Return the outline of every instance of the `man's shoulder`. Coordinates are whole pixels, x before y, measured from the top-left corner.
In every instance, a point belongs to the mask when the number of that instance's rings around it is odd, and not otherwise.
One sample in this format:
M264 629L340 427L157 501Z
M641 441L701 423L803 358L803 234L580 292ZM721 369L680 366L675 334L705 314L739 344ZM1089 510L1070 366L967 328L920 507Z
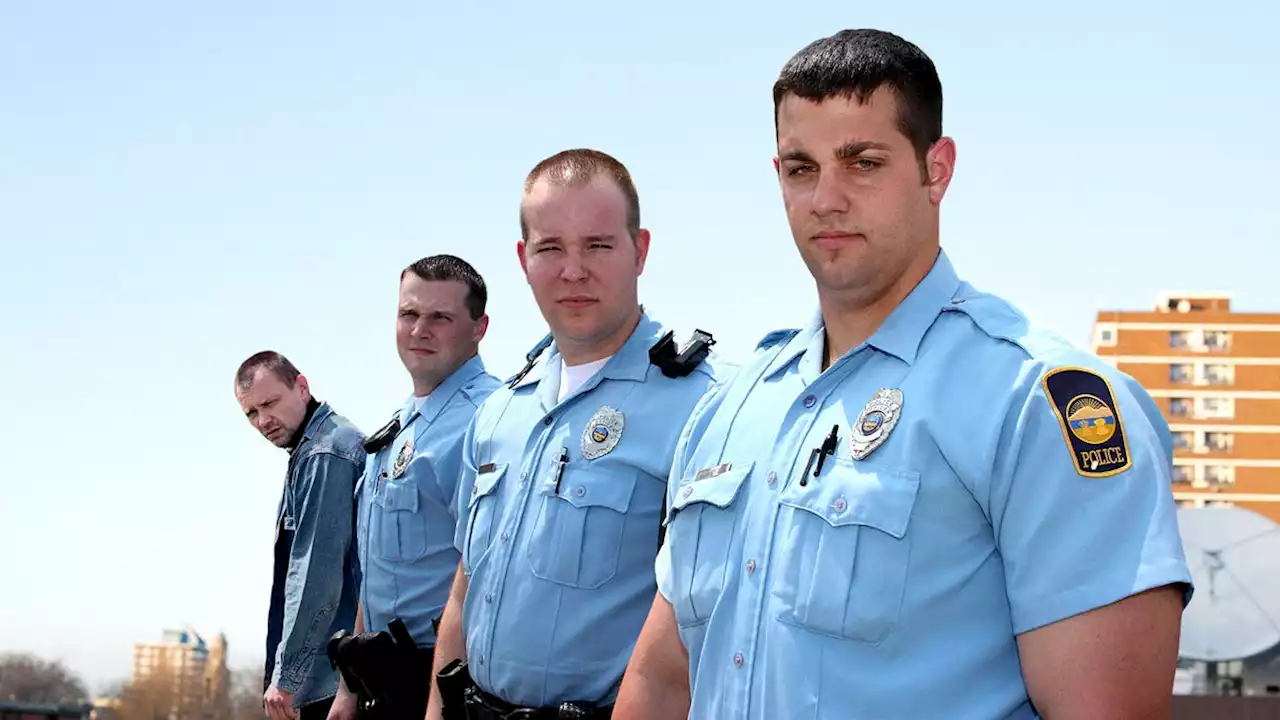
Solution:
M964 338L970 347L957 356L967 363L989 361L993 367L1008 367L1014 374L1042 376L1067 368L1076 368L1118 379L1125 375L1095 353L1076 346L1055 330L1031 318L1011 301L995 294L977 291L965 285L946 309L963 317L973 332ZM1001 378L996 382L1003 382L1009 378Z
M503 386L503 380L487 372L484 372L465 382L460 389L460 395L469 402L473 410L479 407L496 391Z
M966 382L958 384L974 403L979 398L993 400L1005 394L1011 412L1026 409L1039 412L1045 399L1064 423L1072 413L1101 413L1103 407L1116 413L1119 406L1135 403L1148 422L1160 424L1159 414L1148 392L1136 379L1096 353L1074 345L1059 333L1030 318L1012 303L998 296L964 288L949 308L966 318L974 332L967 342L968 347L949 353L948 373L963 373ZM1093 410L1082 409L1084 403L1093 406Z
M331 409L320 425L311 441L310 454L330 454L342 457L353 462L359 462L364 454L363 445L365 437L355 424L343 415Z

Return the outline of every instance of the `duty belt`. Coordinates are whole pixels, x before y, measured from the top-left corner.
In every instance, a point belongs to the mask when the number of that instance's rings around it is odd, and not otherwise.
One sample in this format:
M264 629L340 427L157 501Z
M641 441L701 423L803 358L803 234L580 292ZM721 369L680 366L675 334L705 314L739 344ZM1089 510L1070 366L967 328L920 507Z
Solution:
M469 693L465 704L467 720L610 720L612 711L611 707L596 707L589 703L565 702L557 708L519 708L474 687L475 692Z

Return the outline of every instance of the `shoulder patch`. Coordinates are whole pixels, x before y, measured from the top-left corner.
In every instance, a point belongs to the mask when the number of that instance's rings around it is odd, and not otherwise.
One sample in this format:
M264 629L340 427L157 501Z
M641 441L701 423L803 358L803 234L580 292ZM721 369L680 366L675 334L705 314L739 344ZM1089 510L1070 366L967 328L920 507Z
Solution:
M797 334L799 333L799 329L784 329L770 332L759 341L756 347L757 351L769 348L781 343L788 341Z
M1077 471L1082 476L1092 478L1110 477L1129 469L1132 465L1122 419L1110 382L1096 371L1080 367L1061 367L1049 371L1043 378L1043 387L1057 417Z

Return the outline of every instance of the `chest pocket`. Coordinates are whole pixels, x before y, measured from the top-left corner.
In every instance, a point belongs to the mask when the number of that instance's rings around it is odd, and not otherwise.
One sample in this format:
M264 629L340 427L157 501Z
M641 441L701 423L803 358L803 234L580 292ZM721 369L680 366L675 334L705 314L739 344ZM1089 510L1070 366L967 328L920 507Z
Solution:
M908 568L911 540L906 532L920 483L916 471L888 469L862 469L849 460L837 460L821 478L811 478L805 487L793 480L780 496L778 556L787 558L772 592L780 605L779 620L823 635L875 644L881 642L898 623Z
M462 561L465 573L470 574L479 560L484 556L491 544L497 521L495 517L497 510L497 500L495 493L508 467L508 463L498 463L477 474L468 503L466 538L462 554Z
M374 554L385 559L400 562L416 560L424 556L427 550L427 529L425 519L419 511L419 491L411 481L399 480L386 480L380 492L375 496L374 503L380 508Z
M611 580L617 573L627 515L636 486L638 470L623 466L591 470L571 464L566 466L557 494L552 471L539 483L537 499L538 510L528 548L528 556L531 572L538 578L573 588L597 588Z
M701 480L686 477L675 493L668 522L667 537L671 547L670 568L673 591L673 608L678 624L683 628L707 622L723 590L728 573L734 569L730 556L737 516L735 503L754 466L754 461L734 466L718 476Z

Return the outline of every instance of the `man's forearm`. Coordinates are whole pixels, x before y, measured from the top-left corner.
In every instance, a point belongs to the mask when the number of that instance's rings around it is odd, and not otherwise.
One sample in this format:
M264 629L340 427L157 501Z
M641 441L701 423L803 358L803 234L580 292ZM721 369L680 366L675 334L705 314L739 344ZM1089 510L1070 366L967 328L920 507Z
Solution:
M434 672L431 681L429 701L426 720L442 720L443 704L435 674L455 659L466 660L466 649L462 618L468 586L468 580L460 565L456 572L449 599L442 614L437 633L433 664Z
M688 717L690 708L690 692L688 680L688 657L679 637L675 618L670 606L662 596L658 595L639 637L623 679L612 716L613 720L665 720Z
M363 613L363 608L362 601L358 601L357 606L356 615L352 632L353 636L364 632ZM339 673L339 681L340 689L350 692L354 692L346 685L344 673Z

